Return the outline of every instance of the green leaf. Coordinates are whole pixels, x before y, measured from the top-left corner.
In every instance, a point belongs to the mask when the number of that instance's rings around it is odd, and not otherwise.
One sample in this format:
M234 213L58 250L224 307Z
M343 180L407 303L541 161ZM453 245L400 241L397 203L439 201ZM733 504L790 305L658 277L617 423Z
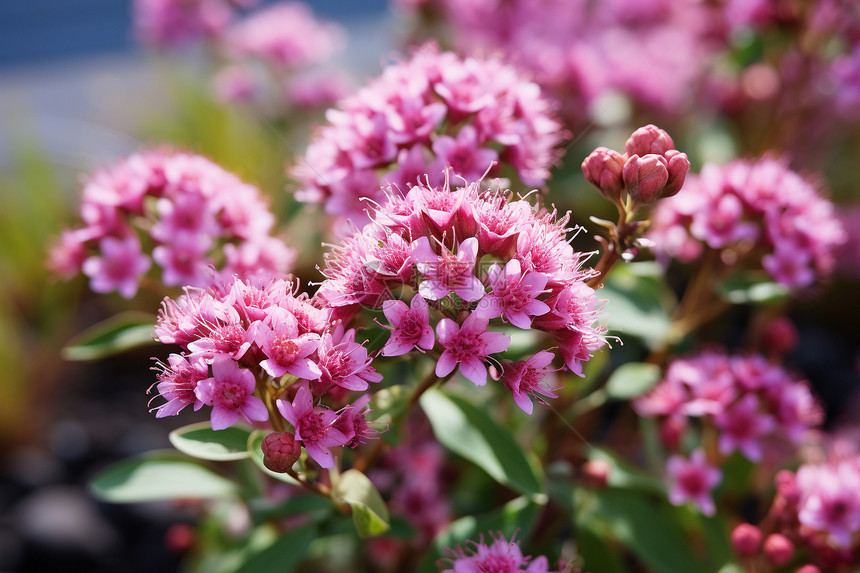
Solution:
M253 554L237 569L235 573L289 573L299 564L311 542L317 536L314 526L304 526L289 531L278 536L274 543L262 550Z
M352 509L353 521L360 537L369 537L379 535L391 529L389 523L390 518L388 510L378 491L367 476L355 469L350 469L336 478L332 492L332 499L337 502L348 504Z
M608 535L616 539L624 545L646 566L647 570L657 573L676 573L680 571L701 571L705 569L703 565L694 555L684 531L674 519L642 493L611 488L594 493L595 503L589 507L589 512L579 513L578 527L592 529L598 536Z
M661 379L661 370L657 365L644 363L631 363L624 363L612 373L605 387L608 398L621 401L634 399L644 394L654 386Z
M311 494L291 497L285 501L277 503L265 498L249 500L249 505L255 521L260 523L265 521L290 515L300 514L314 521L318 521L331 514L334 507L329 499L316 495Z
M247 445L247 450L253 463L266 474L280 481L294 485L299 485L295 479L284 473L275 472L266 467L264 463L264 455L262 451L262 443L265 437L269 432L258 430L251 433L248 438Z
M607 323L610 330L625 335L636 336L652 349L666 337L671 324L670 313L676 303L670 290L666 284L660 267L652 262L637 262L616 267L606 280L603 287L597 291L598 298L607 300L604 310L608 316Z
M786 298L789 293L787 288L772 281L770 275L760 272L748 272L733 276L717 285L717 292L728 301L735 304L763 304L777 302Z
M234 494L237 490L236 484L195 462L173 452L152 452L121 461L99 472L90 482L90 490L95 497L104 501L119 503L129 503L187 498L211 498Z
M607 542L605 536L596 534L592 529L582 528L577 531L576 539L577 543L577 553L582 556L586 570L604 573L625 573L627 570L618 554Z
M118 314L85 330L74 337L62 351L63 359L71 361L92 361L120 354L129 350L155 344L153 337L153 331L156 319L152 314L131 311Z
M244 427L234 426L221 430L213 430L209 422L201 422L188 425L177 429L169 434L170 443L183 453L201 459L216 461L226 461L244 459L249 457L248 443L252 430Z
M470 515L460 518L438 533L419 568L420 573L437 573L436 561L445 556L445 551L465 544L467 540L477 541L481 535L500 532L510 541L516 533L521 540L529 537L540 512L540 507L524 495L510 501L503 506L490 512L474 516Z
M533 496L538 503L545 502L542 478L509 432L498 424L481 408L477 407L462 397L446 394L436 389L425 392L421 397L420 404L430 420L435 436L446 448L472 462L501 484L506 485L519 492Z

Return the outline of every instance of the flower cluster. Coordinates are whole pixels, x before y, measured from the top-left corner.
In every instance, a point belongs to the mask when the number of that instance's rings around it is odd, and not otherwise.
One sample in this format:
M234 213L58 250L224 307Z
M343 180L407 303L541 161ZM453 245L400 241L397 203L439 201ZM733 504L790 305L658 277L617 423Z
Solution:
M495 573L514 573L523 571L529 573L569 573L571 569L569 564L562 563L559 570L550 572L548 559L542 555L536 558L524 556L518 542L513 539L509 542L501 533L491 534L493 541L490 545L485 543L482 534L479 542L470 542L471 546L468 551L460 547L450 552L450 557L444 560L450 562L450 567L443 569L441 573L465 573L491 571Z
M133 298L142 279L154 262L162 269L161 280L165 286L208 286L220 277L271 278L287 273L296 254L280 240L270 234L275 222L259 190L204 157L192 154L145 151L129 157L110 168L97 171L84 185L80 213L84 226L64 232L51 254L49 265L57 274L69 278L81 272L89 277L92 290L100 293L117 291L126 298Z
M221 99L229 102L254 104L265 111L276 111L289 104L304 108L319 108L333 104L346 93L347 82L343 76L332 70L325 70L320 67L329 61L342 48L344 32L336 23L318 20L309 6L299 2L280 2L254 12L233 26L220 38L221 48L227 63L214 79L216 92Z
M557 346L567 370L582 376L582 364L604 343L602 327L596 326L597 304L594 290L584 282L592 273L581 268L584 258L568 244L568 215L558 218L557 213L515 198L501 188L482 191L478 182L453 190L448 187L413 186L405 196L391 188L391 196L379 208L372 221L327 255L323 282L317 294L340 318L349 319L363 306L383 310L391 335L381 353L388 356L402 355L414 349L435 354L437 376L445 377L457 370L476 385L486 384L488 362L524 411L531 412L530 395L554 396L546 380L554 354L544 350L522 362L500 362L492 356L508 349L510 336L490 329L491 323L547 333Z
M659 0L640 2L621 0L598 2L559 0L511 0L504 2L486 2L471 0L429 0L417 3L412 0L398 0L398 4L408 13L416 12L417 5L421 5L421 13L435 15L427 19L431 25L441 21L451 29L446 31L457 50L467 53L479 51L503 52L519 66L532 72L538 82L565 103L565 114L575 123L586 122L589 106L601 97L613 92L619 92L652 109L674 112L690 103L691 86L702 73L703 66L721 45L711 41L712 19L704 4L698 2Z
M145 43L159 47L171 47L191 42L200 38L217 36L224 32L234 17L234 5L244 6L252 2L245 0L135 0L133 4L136 33Z
M684 193L660 203L653 216L653 229L650 234L659 255L671 257L683 262L689 262L701 257L706 248L722 252L723 259L746 261L747 266L763 268L780 284L791 289L806 287L829 273L834 265L833 252L845 239L845 234L832 204L818 193L813 185L778 160L765 158L756 161L738 160L723 166L706 164L699 175L690 177Z
M291 449L294 440L299 440L309 456L323 467L333 467L331 448L341 446L356 447L377 434L367 424L365 417L369 395L365 394L350 404L343 405L350 391L367 391L370 382L379 382L382 378L372 366L366 348L355 340L356 331L330 322L330 313L313 305L305 294L296 296L291 282L276 279L263 286L235 279L206 290L189 289L175 300L165 298L155 330L157 339L162 343L180 345L181 353L169 355L168 364L158 364L157 392L166 402L154 408L157 417L174 415L191 404L196 410L205 405L212 407L211 419L213 430L229 427L241 419L249 423L271 421L273 429L282 426L282 420L271 420L272 413L261 399L276 399L276 408L294 430L294 436L267 445L278 450L265 452L270 458ZM317 402L322 396L343 407L336 411Z
M650 124L636 130L625 143L625 154L603 147L597 147L582 163L581 168L587 180L598 189L603 196L621 207L626 203L628 198L632 203L631 207L634 211L638 206L654 203L657 199L675 196L681 189L691 164L685 154L675 149L673 140L666 131Z
M820 463L810 463L800 466L795 473L785 469L778 473L776 479L777 492L767 520L780 534L807 549L808 559L823 571L849 570L851 565L856 567L860 561L860 505L857 494L860 485L860 456L856 455Z
M541 95L540 88L497 58L459 57L429 44L417 50L411 59L388 66L381 76L327 113L328 123L319 127L312 138L303 162L296 165L292 172L301 185L295 196L301 201L325 204L326 211L341 220L341 232L349 230L345 222L350 221L359 227L368 221L369 200L378 203L385 201L380 181L405 188L429 177L428 185L440 184L446 167L462 179L475 180L487 173L499 174L500 162L511 165L526 186L542 186L558 156L557 146L564 137L560 124L554 119L550 102Z
M795 380L783 369L770 363L759 355L731 356L715 351L705 351L689 358L676 359L668 366L664 378L647 394L636 400L634 407L641 416L659 416L662 424L661 435L666 446L676 449L689 420L698 418L716 430L720 455L727 456L737 451L754 462L766 461L775 462L781 459L784 445L798 446L809 438L809 433L821 420L823 413L805 382Z

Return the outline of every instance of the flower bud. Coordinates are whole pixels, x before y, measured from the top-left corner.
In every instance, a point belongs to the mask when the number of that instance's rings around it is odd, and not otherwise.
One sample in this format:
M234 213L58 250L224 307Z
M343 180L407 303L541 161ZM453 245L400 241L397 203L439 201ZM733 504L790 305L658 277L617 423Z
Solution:
M798 338L798 333L796 328L792 321L785 317L777 317L766 324L763 329L761 336L762 343L766 349L778 355L782 355L792 350L797 346Z
M667 132L651 124L649 124L636 130L627 141L625 145L625 149L628 156L637 155L641 157L648 154L664 155L666 152L675 148L674 142Z
M261 448L264 455L264 464L269 470L279 473L286 473L299 458L301 454L301 444L295 440L295 436L291 433L287 432L281 433L271 433L264 438Z
M661 423L659 430L660 443L669 450L676 450L680 444L681 439L686 428L686 422L684 417L678 416L670 416Z
M761 530L757 527L748 523L741 523L731 532L731 542L737 554L744 557L751 557L758 553L761 546L763 536Z
M581 166L586 179L593 185L598 188L604 197L614 202L619 200L623 188L622 175L624 164L624 157L616 151L603 147L598 147L583 161Z
M794 554L794 545L786 536L778 533L775 533L768 536L764 544L764 550L767 560L774 565L783 565L789 562L792 558Z
M811 564L807 564L797 569L795 573L821 573L821 570L816 566Z
M606 488L611 470L611 466L606 460L600 459L594 459L586 462L582 467L582 482L588 487L596 489L602 489Z
M191 550L195 543L196 539L196 534L192 525L182 522L170 525L165 533L165 544L170 551L179 555L186 553Z
M630 197L638 204L648 204L656 200L667 183L669 175L666 159L660 155L652 154L647 154L641 157L635 154L629 157L623 168L623 179Z
M674 196L681 190L690 167L690 163L685 153L680 152L676 150L671 150L666 152L664 156L668 162L668 181L660 196L662 198Z

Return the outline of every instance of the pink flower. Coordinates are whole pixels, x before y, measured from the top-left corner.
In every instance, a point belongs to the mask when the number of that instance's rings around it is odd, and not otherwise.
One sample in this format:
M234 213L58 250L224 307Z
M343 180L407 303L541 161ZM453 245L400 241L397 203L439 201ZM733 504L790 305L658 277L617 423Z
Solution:
M288 422L293 425L296 437L301 441L311 458L324 468L334 468L334 460L330 448L342 446L349 442L345 435L334 426L337 420L337 414L329 409L321 406L313 407L313 395L305 384L298 389L292 403L280 399L276 401L277 408Z
M487 371L484 361L489 355L505 351L510 343L510 337L501 333L487 331L489 321L472 313L466 319L461 326L448 317L440 320L437 329L440 344L445 348L436 366L435 372L438 377L444 377L451 373L459 363L459 370L464 376L478 386L486 384Z
M135 235L131 235L125 238L104 237L99 243L101 256L93 256L86 259L81 266L84 274L90 277L90 286L94 292L104 293L116 290L126 299L130 299L137 293L139 277L148 271L151 265L150 258L141 253L141 244Z
M550 572L548 561L545 556L540 556L535 559L529 556L523 556L519 544L514 540L508 541L499 532L498 536L492 535L493 543L489 545L485 544L481 535L480 542L470 542L471 548L468 552L459 547L455 550L449 552L450 556L447 560L451 561L451 568L442 570L442 573L515 573L519 572L534 573L566 573L570 570L569 565L562 565L562 569L557 572Z
M253 373L249 370L240 367L229 357L219 356L212 363L212 377L199 382L194 393L200 401L212 407L211 424L214 430L224 429L236 423L240 417L249 423L268 420L268 412L262 401L254 395L256 383Z
M318 384L321 389L327 390L336 385L347 390L360 391L368 390L368 382L379 383L383 377L371 365L372 359L368 358L367 349L361 344L355 342L355 330L351 329L344 332L342 326L338 325L334 331L323 333L318 351L318 364L321 374Z
M534 396L542 401L537 395L539 394L546 397L557 398L556 394L546 381L547 377L554 373L555 369L548 368L554 357L551 352L542 350L525 361L520 361L515 363L503 362L504 368L500 380L506 388L512 392L514 400L518 407L527 414L532 414L533 406L530 396Z
M441 164L439 171L443 170L445 166L450 167L455 175L468 180L476 180L481 178L490 168L498 158L496 151L481 146L478 140L477 132L474 127L467 125L461 129L456 138L445 135L441 135L433 142L432 149L437 159Z
M419 294L415 294L408 307L402 300L388 300L383 303L383 311L391 326L391 336L382 349L382 356L399 356L405 354L415 348L428 350L432 349L435 343L435 335L429 323L429 308L423 297Z
M198 333L197 339L188 343L187 347L191 355L202 357L210 361L219 356L226 356L234 360L242 358L252 345L253 337L234 308L216 300L210 300L211 306L212 319L203 322L203 326Z
M278 378L288 373L301 378L311 380L318 379L322 374L320 368L308 357L316 351L320 343L319 334L299 334L298 322L292 314L280 307L272 307L268 312L266 321L256 323L254 340L268 358L260 362L260 366L272 377Z
M720 483L722 476L721 470L708 465L703 450L695 450L688 460L679 455L674 455L668 460L666 468L669 485L669 500L674 505L681 505L687 502L693 502L704 515L711 516L715 513L715 507L710 492Z
M755 395L748 394L715 416L715 423L720 430L718 446L721 453L727 455L736 450L740 451L749 459L756 462L761 460L762 454L762 447L761 440L764 435L769 433L775 428L776 424L773 417L759 411L759 402Z
M196 395L195 390L199 382L209 378L209 367L202 359L189 358L176 354L171 354L168 358L169 366L162 363L157 364L160 369L157 386L158 396L167 399L165 403L150 410L156 412L156 418L175 415L187 406L193 404L195 412L204 404Z
M551 308L544 302L537 300L537 296L543 294L547 281L546 275L535 271L522 272L520 262L515 259L510 259L502 270L497 264L493 264L488 271L489 280L493 291L484 297L479 303L475 311L480 317L490 319L503 315L510 323L522 329L530 329L532 324L531 316L539 316L548 313Z
M797 472L797 484L801 492L798 516L800 523L816 531L826 532L829 540L838 547L850 547L855 536L860 530L860 503L857 493L860 488L860 461L855 457L835 463L820 466L808 465L801 466Z
M153 249L152 258L159 266L163 268L162 281L166 286L181 286L204 287L211 283L213 272L206 257L206 251L209 247L208 242L201 243L192 235L179 235L176 241L168 245L159 245Z
M478 278L474 276L474 270L478 249L478 242L476 238L470 237L459 244L456 255L448 251L446 247L440 245L443 254L436 255L431 246L428 237L421 237L415 243L412 256L417 263L418 270L428 279L419 283L419 291L424 298L431 300L438 300L447 296L453 292L466 301L471 302L481 299L485 293L485 287Z
M371 398L371 394L364 394L354 402L344 407L339 414L335 423L335 427L344 435L346 440L345 445L353 449L369 440L378 438L379 432L369 426L366 420L366 416L371 410L366 408Z

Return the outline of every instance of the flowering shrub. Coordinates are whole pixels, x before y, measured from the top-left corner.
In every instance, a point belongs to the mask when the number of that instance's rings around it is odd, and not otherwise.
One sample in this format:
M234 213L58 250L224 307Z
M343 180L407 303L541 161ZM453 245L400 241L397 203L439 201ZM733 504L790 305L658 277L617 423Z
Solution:
M261 192L202 156L163 150L145 150L93 175L84 183L79 227L63 233L48 262L60 276L86 275L95 294L116 291L135 304L144 285L163 298L160 311L143 325L156 341L149 411L174 428L168 439L178 452L142 454L103 469L91 480L93 495L110 502L180 500L201 519L182 543L191 570L228 572L311 570L462 572L678 571L851 572L860 564L859 452L851 437L837 439L833 390L821 374L843 341L816 339L819 297L852 273L852 215L822 194L823 179L793 145L789 127L764 133L741 119L771 101L776 124L787 116L774 82L818 114L826 100L850 122L852 87L829 88L854 76L854 20L838 21L839 1L821 0L806 12L774 2L527 3L511 1L491 3L418 1L398 4L451 29L458 53L425 42L329 110L301 156L284 157L296 204L286 206L294 238L336 236L318 252L309 246L297 267ZM211 1L137 4L151 13L140 24L156 44L205 35L227 65L216 83L227 101L257 102L257 71L267 69L298 103L334 101L333 84L293 81L332 56L343 36L298 4L273 5L234 23L234 5ZM568 131L596 114L612 91L639 103L630 113L670 116L673 136L654 124ZM111 320L76 338L65 356L83 359L108 356L142 341ZM811 34L773 45L765 40L789 24ZM304 221L303 203L321 203L324 219ZM686 114L704 87L714 88L695 117ZM301 121L290 103L267 117ZM818 45L823 29L835 33L833 46ZM740 43L745 33L755 41L742 60ZM597 149L578 150L583 134ZM702 69L700 59L727 65Z

